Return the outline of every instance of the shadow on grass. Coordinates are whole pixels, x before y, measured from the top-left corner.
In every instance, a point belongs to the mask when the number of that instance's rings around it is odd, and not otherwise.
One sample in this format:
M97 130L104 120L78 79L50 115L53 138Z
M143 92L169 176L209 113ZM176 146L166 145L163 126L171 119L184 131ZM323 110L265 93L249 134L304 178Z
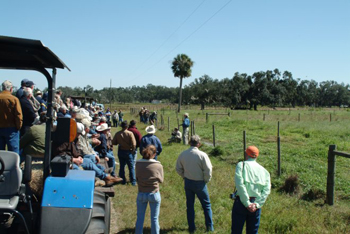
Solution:
M187 233L188 231L188 229L175 228L172 228L168 229L162 229L161 228L160 233L180 233L184 232ZM135 228L127 228L123 230L116 233L117 234L128 234L135 233ZM149 228L144 228L143 231L144 234L149 234L151 233L151 229Z

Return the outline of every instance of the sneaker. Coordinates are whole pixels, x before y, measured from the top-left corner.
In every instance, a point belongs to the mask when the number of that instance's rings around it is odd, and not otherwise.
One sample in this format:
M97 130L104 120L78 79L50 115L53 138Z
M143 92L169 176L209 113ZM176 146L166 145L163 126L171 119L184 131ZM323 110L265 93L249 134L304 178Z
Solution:
M118 184L123 183L123 179L119 178L117 178L110 176L106 176L104 180L105 182L105 187L110 187L116 184Z

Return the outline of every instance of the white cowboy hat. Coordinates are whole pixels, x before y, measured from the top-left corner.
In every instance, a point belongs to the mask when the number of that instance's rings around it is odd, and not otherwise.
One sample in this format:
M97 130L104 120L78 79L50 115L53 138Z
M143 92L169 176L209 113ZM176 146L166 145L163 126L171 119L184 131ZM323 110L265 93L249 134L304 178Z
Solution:
M155 127L153 126L155 125L151 125L147 127L146 127L145 131L149 134L154 134L156 131Z
M84 124L78 122L77 125L77 133L79 133L83 135L85 135L85 128Z
M97 131L101 132L112 128L108 127L108 124L106 123L104 123L96 127L96 131Z
M184 117L185 116L189 117L189 114L188 113L184 113Z

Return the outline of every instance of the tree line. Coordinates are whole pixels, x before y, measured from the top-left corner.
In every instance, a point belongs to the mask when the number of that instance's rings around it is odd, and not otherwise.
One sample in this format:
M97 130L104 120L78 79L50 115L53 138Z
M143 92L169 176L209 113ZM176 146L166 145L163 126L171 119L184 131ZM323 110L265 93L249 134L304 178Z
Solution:
M312 107L333 107L331 106L345 107L350 106L350 88L349 84L339 83L335 81L324 81L319 83L313 80L308 80L294 79L291 72L287 71L281 72L277 69L273 70L261 71L249 75L245 73L235 73L232 78L216 79L206 75L194 79L194 81L182 88L182 104L199 104L203 110L207 105L214 106L220 106L238 109L252 109L256 110L258 106L281 107L309 106ZM179 87L174 87L158 86L149 84L145 86L133 86L125 88L119 87L106 87L100 90L96 90L90 85L84 88L78 87L73 88L69 87L57 87L63 91L63 96L82 96L86 95L93 98L101 103L150 103L155 100L167 103L175 104L179 103Z

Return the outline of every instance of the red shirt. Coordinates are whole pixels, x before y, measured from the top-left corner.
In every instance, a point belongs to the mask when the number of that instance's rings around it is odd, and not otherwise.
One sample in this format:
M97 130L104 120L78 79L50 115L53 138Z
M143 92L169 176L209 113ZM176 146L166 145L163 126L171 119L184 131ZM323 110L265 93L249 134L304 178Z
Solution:
M136 147L139 147L140 145L141 140L142 136L138 129L134 126L130 127L127 129L132 132L136 140Z

